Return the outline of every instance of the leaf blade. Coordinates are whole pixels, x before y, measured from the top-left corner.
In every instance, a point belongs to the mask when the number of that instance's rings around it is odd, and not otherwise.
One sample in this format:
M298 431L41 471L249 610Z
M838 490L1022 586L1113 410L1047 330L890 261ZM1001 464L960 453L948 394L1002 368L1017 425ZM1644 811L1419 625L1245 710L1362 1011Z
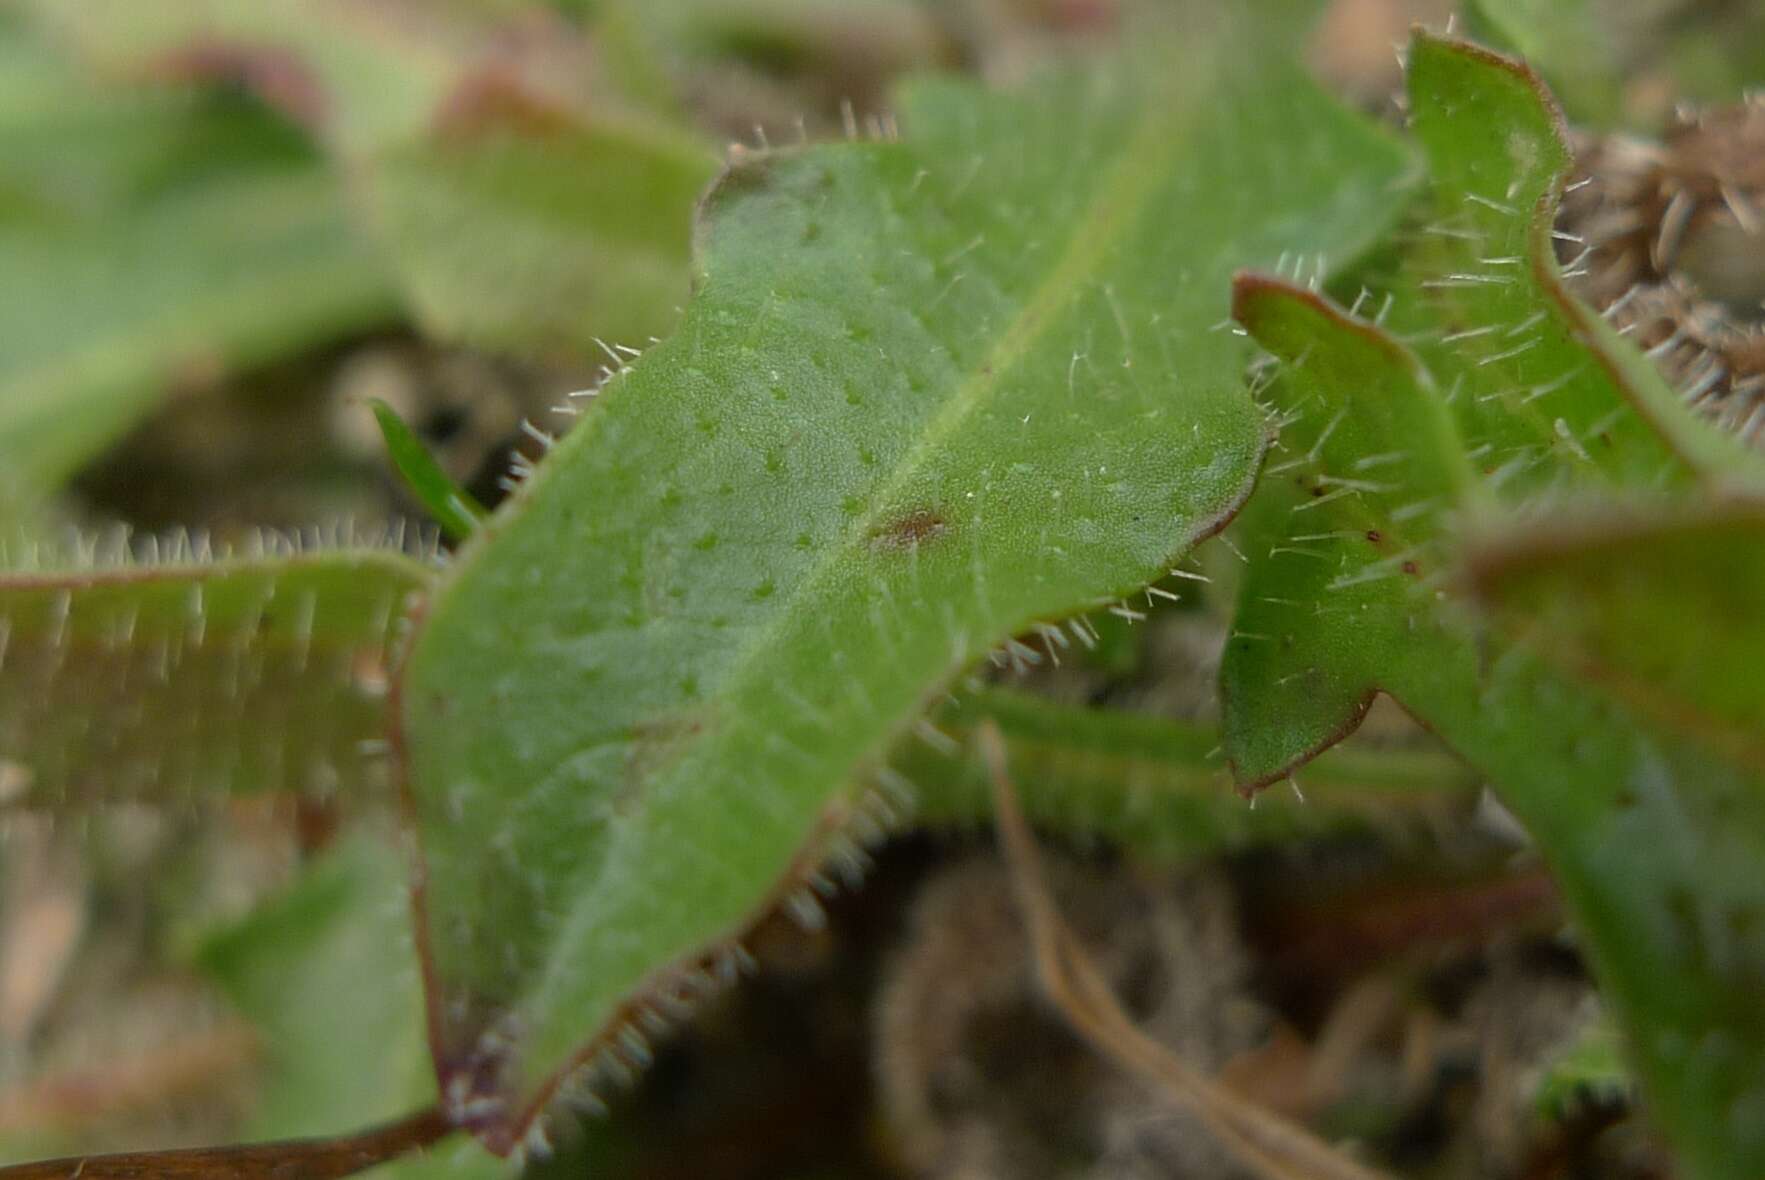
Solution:
M712 198L699 297L681 330L622 378L463 557L412 651L402 719L424 846L437 1063L481 1099L512 1101L488 1134L508 1140L570 1065L609 1047L583 1038L617 1026L625 998L721 944L770 903L874 779L886 741L952 673L1012 629L1144 581L1233 510L1263 442L1260 422L1236 390L1239 347L1217 332L1223 279L1239 261L1352 245L1396 208L1402 156L1284 73L1202 104L1210 79L1198 70L1148 82L1085 74L1034 98L987 98L941 82L904 98L905 144L852 145L737 161ZM1235 150L1251 127L1289 123L1340 146L1347 161L1254 207L1214 199L1192 162L1208 159L1256 184L1282 161ZM543 555L593 554L561 568L543 602L521 580ZM480 1047L510 1011L524 1032L519 1063ZM513 651L524 670L483 693L471 687ZM502 737L474 744L448 719L465 712ZM1063 152L1026 151L1031 127ZM484 1092L497 1065L512 1073Z
M383 733L384 698L405 621L406 599L429 585L430 571L391 551L344 551L170 566L127 565L52 572L0 571L0 761L14 769L13 805L66 809L135 798L164 802L194 801L235 790L283 790L322 795L358 787L381 776L374 745Z
M1758 669L1765 665L1765 634L1758 625L1758 607L1765 592L1765 514L1756 502L1743 502L1554 524L1548 532L1528 527L1476 546L1467 558L1472 589L1516 637L1573 674L1596 681L1667 729L1708 743L1765 775L1765 693L1759 689Z
M1715 485L1765 487L1765 463L1738 439L1713 428L1687 408L1646 358L1571 292L1556 257L1555 217L1572 158L1563 116L1542 80L1525 64L1472 45L1418 33L1411 44L1408 88L1415 132L1427 156L1434 189L1433 216L1414 238L1397 295L1407 335L1441 379L1468 452L1488 476L1488 488L1504 499L1581 487L1675 488L1699 481Z
M392 407L377 397L371 403L389 458L412 492L436 520L446 535L455 540L463 539L473 533L487 512L470 493L459 487L443 469L428 449Z
M1357 580L1369 558L1340 550L1321 576L1294 557L1257 548L1246 580L1239 619L1271 596L1295 601L1291 627L1262 644L1228 646L1221 682L1238 688L1225 696L1227 749L1254 773L1274 778L1315 751L1274 737L1292 718L1309 719L1313 705L1281 690L1284 679L1303 676L1324 659L1365 693L1388 692L1490 779L1537 844L1559 882L1611 1009L1628 1035L1655 1112L1692 1175L1740 1179L1765 1162L1765 1137L1743 1113L1764 1099L1765 1047L1749 1000L1765 978L1765 944L1754 915L1765 914L1765 883L1753 868L1765 857L1765 782L1707 748L1651 726L1610 695L1560 675L1525 649L1498 644L1445 597L1449 581L1438 566L1432 584L1386 588L1387 579ZM1372 355L1332 316L1312 315L1313 338L1281 341L1292 379L1268 386L1305 441L1319 431L1318 416L1294 418L1292 411L1317 395L1348 395L1347 386L1311 382L1320 354L1344 347ZM1324 506L1307 528L1352 535L1368 521L1345 508L1346 498ZM1302 308L1316 303L1308 292L1291 290L1281 297ZM1293 539L1277 529L1271 548ZM1358 716L1338 721L1350 731Z

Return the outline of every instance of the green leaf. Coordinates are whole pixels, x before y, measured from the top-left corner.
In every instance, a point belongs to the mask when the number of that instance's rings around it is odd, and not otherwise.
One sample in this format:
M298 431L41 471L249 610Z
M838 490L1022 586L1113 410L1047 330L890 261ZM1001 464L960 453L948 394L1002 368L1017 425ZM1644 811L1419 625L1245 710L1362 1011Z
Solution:
M1510 499L1575 485L1653 487L1682 485L1692 478L1765 487L1765 464L1741 442L1698 419L1639 352L1568 291L1552 245L1556 210L1571 158L1560 111L1536 75L1518 62L1463 44L1418 34L1410 49L1409 92L1414 132L1425 150L1433 183L1433 215L1415 235L1397 298L1397 325L1440 379L1471 458L1496 493Z
M52 60L41 46L0 25L0 254L0 268L13 295L0 303L0 464L25 492L50 491L184 382L203 381L389 320L395 314L390 286L348 226L338 186L285 124L244 104L164 89L128 95L101 92Z
M454 483L426 447L392 407L382 400L373 398L371 406L391 460L406 484L451 539L460 540L471 534L486 515L485 509L467 492Z
M33 12L105 61L139 69L143 61L195 75L242 78L306 123L330 150L420 321L429 333L485 347L598 355L597 337L640 342L671 325L688 291L691 208L716 167L713 152L685 127L619 99L600 79L593 48L575 27L532 8L497 13L493 6L431 5L402 10L365 0L315 6L298 0L175 0L143 6L127 0L34 1Z
M1765 504L1739 502L1639 516L1553 523L1548 530L1531 527L1485 545L1470 555L1471 575L1478 594L1513 634L1574 673L1594 680L1664 728L1706 743L1765 776L1765 532Z
M1674 99L1708 105L1741 103L1765 75L1765 11L1754 5L1736 5L1703 11L1696 20L1663 19L1643 26L1640 32L1647 39L1644 46L1654 63L1675 84Z
M1384 749L1351 743L1326 751L1305 769L1304 794L1245 799L1236 794L1222 758L1218 727L1114 710L1070 707L1014 691L992 689L969 695L937 712L896 750L889 765L920 786L915 823L930 826L979 825L991 822L990 779L971 738L983 720L994 721L1008 746L1015 787L1030 821L1071 838L1101 837L1151 863L1184 862L1229 851L1343 832L1375 830L1387 833L1421 829L1429 818L1468 810L1482 780L1455 758L1433 749Z
M1277 281L1245 274L1236 282L1233 315L1276 357L1304 361L1283 371L1267 389L1282 429L1255 497L1238 527L1242 548L1251 558L1220 671L1225 747L1236 778L1250 787L1266 785L1352 730L1371 703L1381 669L1403 652L1417 619L1430 616L1446 561L1440 542L1443 514L1473 488L1473 476L1433 383L1411 353L1372 326L1349 317L1320 297Z
M1222 672L1227 750L1245 782L1270 782L1352 727L1374 692L1384 690L1486 775L1535 840L1562 888L1606 997L1635 1054L1655 1115L1674 1142L1689 1177L1741 1180L1765 1169L1765 1033L1756 1016L1765 976L1765 783L1699 745L1651 728L1617 699L1557 675L1523 648L1505 647L1476 628L1447 593L1444 504L1408 516L1398 494L1363 488L1334 500L1308 496L1332 472L1352 471L1355 457L1402 451L1409 470L1391 478L1428 506L1451 460L1427 444L1438 432L1420 427L1436 393L1399 347L1301 290L1249 279L1240 284L1239 315L1285 364L1266 392L1283 417L1282 444L1301 460L1257 495L1243 543L1251 562ZM1372 400L1386 401L1383 434L1348 444L1335 437L1355 421L1381 421ZM1395 569L1379 550L1394 538L1407 554Z
M263 1086L246 1138L265 1140L334 1135L343 1130L391 1121L437 1101L425 1040L422 987L411 935L404 865L394 846L376 833L357 831L338 841L284 890L232 925L210 932L196 952L195 964L254 1026L262 1041ZM511 1169L468 1139L443 1143L425 1154L365 1173L383 1180L453 1177L465 1180L506 1175Z
M231 791L293 791L317 795L356 790L380 778L388 680L411 596L428 586L430 571L390 550L360 550L293 554L273 546L261 557L208 561L179 541L168 565L119 563L45 572L0 569L0 764L9 785L8 804L59 809L136 798L178 802Z
M1262 422L1237 385L1245 352L1221 326L1226 278L1240 264L1349 256L1397 212L1405 159L1388 141L1334 107L1291 69L1267 63L1218 16L1207 40L1160 41L1155 68L1068 75L1015 98L952 82L925 82L901 96L902 139L739 159L707 201L698 296L680 330L614 383L531 481L463 550L413 646L402 697L409 784L426 862L424 900L437 1054L446 1092L501 1110L479 1123L492 1144L508 1144L576 1065L643 1055L618 1038L644 1006L683 989L759 915L803 886L805 872L846 845L839 834L900 783L879 772L891 741L961 668L1016 630L1142 586L1235 510L1265 443Z
M372 212L422 322L433 334L489 347L560 350L582 357L596 355L597 336L640 343L671 326L688 294L691 206L715 171L711 153L672 129L619 122L605 111L545 113L534 122L487 101L488 111L410 141L388 145L371 154L364 175Z
M1613 25L1594 0L1472 0L1465 8L1473 33L1496 47L1524 58L1545 75L1576 121L1610 129L1622 121L1623 97Z

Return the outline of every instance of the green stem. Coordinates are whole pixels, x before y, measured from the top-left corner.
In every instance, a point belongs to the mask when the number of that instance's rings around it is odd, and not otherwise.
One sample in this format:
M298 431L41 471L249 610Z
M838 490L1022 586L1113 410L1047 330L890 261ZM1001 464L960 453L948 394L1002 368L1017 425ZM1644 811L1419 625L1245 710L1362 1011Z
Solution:
M1562 680L1523 650L1507 652L1485 667L1476 648L1444 629L1413 641L1437 645L1436 658L1411 664L1428 670L1395 678L1389 687L1422 720L1484 770L1537 842L1558 880L1611 1007L1626 1031L1659 1121L1670 1134L1690 1178L1730 1180L1765 1176L1765 919L1765 793L1757 781L1702 751L1655 736L1589 687Z
M994 720L1006 741L1020 798L1033 824L1049 829L1110 839L1148 860L1180 861L1232 849L1341 831L1402 827L1405 821L1467 805L1480 778L1449 754L1427 749L1381 749L1353 743L1327 751L1303 771L1303 799L1291 792L1270 792L1253 804L1236 794L1219 750L1220 736L1215 726L1113 710L1070 707L1015 691L989 688L939 712L932 723L962 748L957 754L912 737L898 748L892 765L920 788L919 821L936 827L989 823L991 812L985 769L969 740L982 720Z

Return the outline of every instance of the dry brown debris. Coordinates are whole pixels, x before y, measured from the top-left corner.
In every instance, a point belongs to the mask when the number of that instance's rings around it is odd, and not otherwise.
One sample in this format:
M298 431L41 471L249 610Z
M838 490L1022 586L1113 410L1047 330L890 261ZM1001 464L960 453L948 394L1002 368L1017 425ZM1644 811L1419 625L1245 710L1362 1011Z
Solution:
M1645 349L1692 407L1750 442L1765 443L1765 96L1736 105L1704 111L1682 110L1659 143L1624 135L1577 136L1577 175L1567 191L1558 223L1564 260L1579 255L1579 265L1569 268L1578 293Z

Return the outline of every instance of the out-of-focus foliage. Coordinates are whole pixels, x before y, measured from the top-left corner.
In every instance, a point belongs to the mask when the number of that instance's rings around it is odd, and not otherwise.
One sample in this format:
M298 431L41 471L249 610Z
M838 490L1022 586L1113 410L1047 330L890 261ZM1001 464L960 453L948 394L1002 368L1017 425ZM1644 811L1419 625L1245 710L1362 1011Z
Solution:
M195 950L194 964L259 1031L262 1083L246 1134L259 1139L322 1137L348 1127L391 1121L435 1100L435 1075L428 1058L420 977L411 943L403 859L384 833L358 830L304 868L298 878L238 921L210 933ZM464 1141L442 1145L426 1157L397 1163L371 1173L386 1180L477 1180L514 1171Z
M113 71L240 83L302 126L330 155L333 175L348 188L360 225L372 234L420 324L438 335L493 347L588 354L597 336L638 343L667 327L685 296L690 205L712 174L715 157L690 129L626 101L608 81L595 48L583 33L542 9L388 3L383 0L153 4L79 0L33 6L50 31Z
M0 304L0 461L7 479L33 491L52 489L180 386L210 382L228 371L292 353L395 319L398 305L387 272L349 221L339 181L295 128L244 99L183 87L97 88L16 19L0 11L0 266L7 292Z
M286 791L318 798L357 791L383 776L384 701L413 599L427 587L432 571L396 552L340 549L303 556L273 549L263 556L216 559L189 551L188 541L165 565L119 560L83 569L0 570L0 630L6 691L0 695L0 764L15 776L8 802L66 811L136 799L174 805L234 791Z

